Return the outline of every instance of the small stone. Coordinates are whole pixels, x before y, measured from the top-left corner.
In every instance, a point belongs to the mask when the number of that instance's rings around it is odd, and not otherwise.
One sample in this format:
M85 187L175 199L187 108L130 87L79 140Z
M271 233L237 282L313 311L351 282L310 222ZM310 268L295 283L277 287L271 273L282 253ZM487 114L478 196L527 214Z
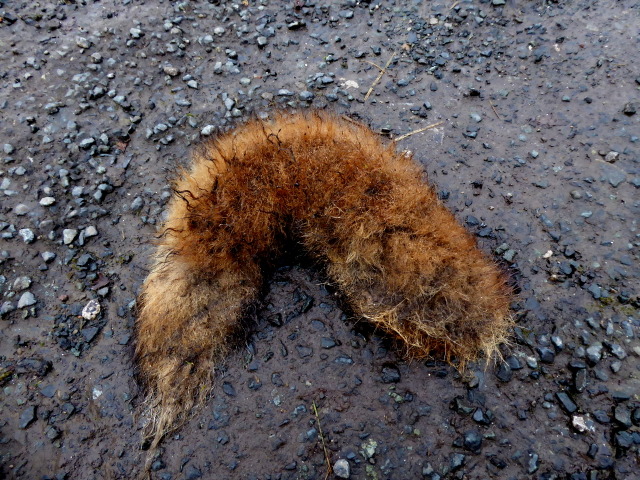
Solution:
M53 426L48 426L45 432L45 436L51 441L55 440L60 437L61 433L57 428Z
M609 184L615 188L619 186L623 182L626 180L626 173L614 165L610 164L602 163L602 170L604 174L604 179L609 182Z
M15 152L15 148L12 144L8 144L8 143L3 145L3 150L5 154L10 155L14 153Z
M31 306L35 304L36 303L36 299L34 295L30 292L26 292L21 295L21 296L18 303L18 307L19 309Z
M464 433L464 437L463 442L464 448L472 452L477 452L481 450L482 444L482 437L477 431L468 431Z
M577 406L565 392L556 392L556 396L560 402L561 407L568 413L571 414L577 410Z
M539 347L536 349L540 357L541 362L549 364L553 364L555 357L555 353L553 349L546 347Z
M85 238L88 238L93 237L98 235L98 232L95 226L87 226L83 231Z
M595 425L593 421L587 416L579 416L577 415L572 417L572 425L577 431L582 432L588 431L592 433L595 432Z
M450 464L450 468L452 472L457 470L461 468L464 464L466 459L466 457L464 454L456 453L451 456Z
M101 307L98 301L92 298L85 306L82 311L82 317L87 320L92 320L96 318L101 311Z
M223 27L219 26L214 28L213 32L215 35L222 36L226 31L227 30Z
M84 37L78 36L75 40L77 46L83 49L89 49L92 44L92 42Z
M215 130L215 126L211 125L207 125L201 129L201 135L206 136L208 136L212 134Z
M13 312L16 308L10 301L4 301L0 307L0 316L4 316L9 313Z
M300 357L305 358L313 355L313 349L310 347L305 346L301 345L297 345L296 348Z
M608 347L612 354L618 358L618 359L622 360L626 358L627 354L623 348L620 345L616 344L608 344Z
M619 155L619 153L614 151L611 151L607 153L605 157L605 161L612 163L616 161L618 159Z
M13 287L15 291L22 291L28 289L31 285L32 281L31 280L28 276L22 276L17 278L16 278L14 282Z
M312 92L308 91L304 91L299 94L299 96L300 100L305 101L312 101L315 96Z
M511 367L505 362L501 362L496 372L496 376L500 381L504 382L508 382L512 379L513 373Z
M79 147L83 149L83 150L87 150L92 147L95 143L95 139L94 139L90 137L85 139L84 139L79 142Z
M336 477L346 479L350 479L350 466L348 461L344 459L339 459L341 460L336 461L333 467L333 471Z
M267 37L263 36L258 36L256 40L257 42L258 47L262 48L266 46L268 42Z
M56 201L54 197L42 197L44 198L40 199L39 204L42 206L50 206L54 204L55 204Z
M177 68L170 65L168 65L163 68L164 73L170 76L174 77L178 75L179 71Z
M632 427L631 412L627 407L619 405L614 408L614 419L625 429Z
M362 454L365 459L371 459L375 455L378 444L374 439L370 438L367 441L361 444L361 449L360 453Z
M86 342L89 343L93 340L99 331L99 327L89 327L81 330L81 334Z
M41 256L45 263L48 263L52 261L56 258L56 254L53 252L46 251L41 253Z
M231 397L235 397L236 396L236 392L234 387L231 383L227 382L223 382L223 392L229 396Z
M74 229L64 229L63 232L63 242L66 246L70 244L74 241L78 234L78 230Z
M531 453L530 456L528 464L528 473L531 474L535 473L538 470L539 466L539 456L535 453Z
M384 366L382 372L381 379L383 383L396 383L400 381L401 377L400 373L397 367L393 366Z
M32 230L27 228L25 228L19 230L19 234L22 238L25 243L29 244L31 243L35 240L35 236Z
M144 200L140 197L135 197L130 207L133 212L137 212L143 208L144 204Z
M14 207L14 213L18 216L22 216L27 214L30 210L28 206L24 204L19 204Z
M36 412L34 406L29 406L21 413L19 421L19 428L26 429L36 418Z
M132 38L137 39L142 38L140 37L144 36L144 32L141 29L137 28L131 28L130 30L130 34Z
M624 105L623 109L623 113L626 115L631 116L637 113L637 111L639 107L639 102L636 102L632 101Z
M601 360L602 356L602 351L603 347L600 342L595 342L586 349L586 357L588 361L591 365L595 365Z

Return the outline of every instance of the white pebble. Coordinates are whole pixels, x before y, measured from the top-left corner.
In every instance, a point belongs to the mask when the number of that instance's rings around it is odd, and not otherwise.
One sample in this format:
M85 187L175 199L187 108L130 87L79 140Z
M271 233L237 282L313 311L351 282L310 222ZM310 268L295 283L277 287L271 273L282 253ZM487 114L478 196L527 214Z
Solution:
M71 244L75 239L78 233L79 232L75 229L64 229L63 232L63 242L66 246L67 245Z
M82 311L82 317L87 320L92 320L96 318L101 311L101 307L98 301L94 299L89 301L85 306Z
M24 293L23 293L19 300L18 304L18 308L23 308L34 305L36 303L36 299L34 295L30 292L26 292Z

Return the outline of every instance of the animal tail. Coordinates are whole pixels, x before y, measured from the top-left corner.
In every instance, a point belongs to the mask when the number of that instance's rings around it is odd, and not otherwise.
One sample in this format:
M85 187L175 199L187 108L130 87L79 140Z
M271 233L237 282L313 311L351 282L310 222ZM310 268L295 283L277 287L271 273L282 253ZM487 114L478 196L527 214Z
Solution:
M278 254L282 238L289 237L305 246L308 253L326 265L328 277L339 286L354 312L399 340L411 357L441 354L449 361L463 363L476 359L481 352L492 355L512 324L509 308L511 293L500 270L477 247L474 240L437 198L435 191L426 183L423 170L409 155L396 152L393 144L387 145L372 131L328 114L279 114L272 122L254 121L206 142L196 151L190 166L176 182L168 214L150 274L143 286L137 328L136 356L141 380L146 387L151 418L148 431L154 448L165 433L182 422L210 391L214 369L227 352L229 339L248 305L255 300L262 286L264 270Z

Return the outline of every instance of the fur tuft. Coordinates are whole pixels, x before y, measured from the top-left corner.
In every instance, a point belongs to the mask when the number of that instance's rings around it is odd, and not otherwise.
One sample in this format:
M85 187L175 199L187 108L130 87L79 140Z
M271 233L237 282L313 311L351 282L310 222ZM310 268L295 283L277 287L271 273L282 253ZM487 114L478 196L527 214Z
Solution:
M152 269L143 286L137 329L136 355L141 378L147 389L151 415L150 434L154 448L166 432L186 419L193 407L204 400L210 389L214 368L228 351L228 342L246 308L255 301L263 283L263 273L268 270L286 238L299 242L311 256L325 264L330 279L339 286L354 312L401 341L410 357L442 356L448 361L463 365L483 353L490 358L507 336L511 321L509 306L511 292L498 268L479 251L473 238L439 201L433 189L426 184L423 171L407 154L396 152L393 144L387 145L369 129L318 111L312 114L281 114L268 123L256 120L204 143L195 151L190 167L178 178Z

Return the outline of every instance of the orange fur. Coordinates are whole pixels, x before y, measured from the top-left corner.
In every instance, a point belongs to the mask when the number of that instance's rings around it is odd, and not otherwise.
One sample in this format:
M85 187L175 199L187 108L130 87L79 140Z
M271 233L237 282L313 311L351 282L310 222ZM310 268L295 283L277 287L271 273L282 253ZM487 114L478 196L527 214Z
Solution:
M141 376L146 386L153 419L151 430L154 447L168 429L185 419L195 404L203 400L210 389L214 366L227 353L229 338L247 306L255 301L263 283L263 273L279 253L285 237L299 242L310 255L326 264L328 276L341 290L356 315L364 317L384 331L402 341L411 357L423 357L434 354L463 363L476 359L481 351L490 357L505 338L511 320L508 309L510 291L498 269L478 249L473 238L439 201L433 189L425 183L424 173L408 154L395 152L394 144L387 145L369 129L320 112L312 114L279 114L272 122L255 120L205 143L195 152L191 166L178 180L152 270L143 286L137 329L136 354Z

